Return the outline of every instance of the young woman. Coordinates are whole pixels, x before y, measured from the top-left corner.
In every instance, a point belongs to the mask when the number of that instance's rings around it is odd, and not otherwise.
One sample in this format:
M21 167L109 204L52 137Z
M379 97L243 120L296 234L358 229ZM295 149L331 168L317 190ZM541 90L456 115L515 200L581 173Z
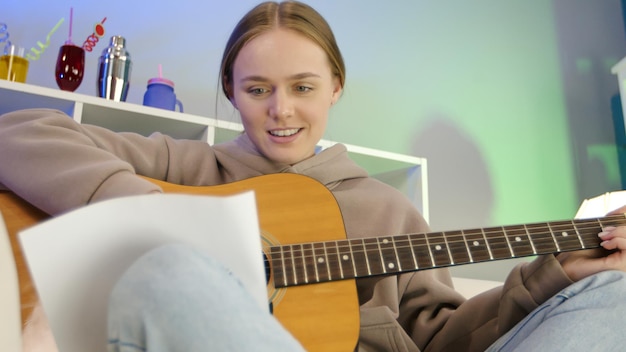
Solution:
M262 3L246 14L236 26L226 46L221 67L223 91L240 114L246 132L233 141L212 146L199 141L177 140L157 133L146 138L132 133L115 133L99 127L78 124L60 112L49 110L24 110L0 116L0 183L52 215L108 198L161 191L155 184L135 176L140 175L184 185L216 185L271 173L297 173L315 178L333 192L341 210L348 238L426 232L429 227L409 201L398 191L369 177L366 172L349 159L344 146L337 145L317 154L314 150L326 127L329 110L340 97L345 83L345 66L329 25L315 10L304 4L292 1ZM617 333L626 309L620 294L626 290L626 227L609 228L600 233L604 249L543 256L515 268L502 286L467 301L453 289L449 272L444 269L428 270L381 278L356 280L360 306L360 334L357 348L362 351L480 351L497 341L493 348L539 350L572 349L603 346L605 350L626 344L624 335ZM219 277L220 282L231 280L216 263L191 250L177 248L152 252L122 279L112 298L112 348L127 347L152 350L159 346L164 350L201 350L218 340L230 349L246 350L250 345L261 351L267 331L277 332L277 338L264 346L270 350L298 348L297 343L268 316L247 311L245 294L220 294L220 287L210 286L199 295L195 289L160 296L160 290L138 290L132 283L168 282L179 265L185 273L193 267L199 271L189 277ZM185 301L208 301L206 310L197 309L194 315L176 304ZM191 331L183 326L200 327ZM132 308L128 315L119 313ZM140 300L132 298L138 291Z

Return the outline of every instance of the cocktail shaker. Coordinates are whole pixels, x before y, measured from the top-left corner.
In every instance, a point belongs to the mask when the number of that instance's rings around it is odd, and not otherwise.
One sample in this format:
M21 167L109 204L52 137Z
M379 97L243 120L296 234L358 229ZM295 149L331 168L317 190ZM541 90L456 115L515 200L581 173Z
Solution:
M111 36L110 45L102 51L102 54L99 59L98 72L98 96L111 100L118 101L125 101L127 96L130 83L130 78L132 63L130 55L125 46L126 42L124 37L120 36Z

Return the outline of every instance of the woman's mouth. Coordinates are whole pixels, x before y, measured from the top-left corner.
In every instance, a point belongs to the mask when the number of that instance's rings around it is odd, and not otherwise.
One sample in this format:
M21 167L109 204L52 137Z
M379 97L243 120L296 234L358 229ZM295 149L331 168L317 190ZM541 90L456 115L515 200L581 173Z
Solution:
M301 130L297 128L293 128L294 129L292 129L270 130L269 132L272 136L281 137L288 137L296 134Z

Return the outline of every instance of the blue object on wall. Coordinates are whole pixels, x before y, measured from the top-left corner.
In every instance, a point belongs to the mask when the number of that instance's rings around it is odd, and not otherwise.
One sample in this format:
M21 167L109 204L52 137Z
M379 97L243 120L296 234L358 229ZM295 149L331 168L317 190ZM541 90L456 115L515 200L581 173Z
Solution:
M611 108L615 133L615 142L617 150L619 167L621 178L621 188L626 190L626 133L621 99L618 93L611 98Z

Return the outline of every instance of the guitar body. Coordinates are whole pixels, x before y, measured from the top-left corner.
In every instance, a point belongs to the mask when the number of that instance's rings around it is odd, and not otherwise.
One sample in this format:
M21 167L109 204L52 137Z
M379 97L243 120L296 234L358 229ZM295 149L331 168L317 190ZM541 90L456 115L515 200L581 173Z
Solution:
M9 234L12 249L18 273L18 278L20 290L21 312L22 323L25 324L38 300L38 296L32 281L17 235L18 232L42 221L49 216L40 210L31 205L13 193L6 191L0 191L0 209Z
M150 179L167 193L179 193L209 195L229 195L254 189L255 193L264 249L274 245L331 240L340 240L346 237L341 214L332 193L324 186L311 178L294 174L273 174L217 186L198 187L194 186L182 186ZM273 308L273 314L290 333L309 351L350 351L355 349L359 332L359 307L354 279L336 281L281 288L275 288L271 274L268 285L268 295ZM18 268L22 303L22 318L27 317L38 299L33 286L17 240L17 232L46 218L45 214L9 192L0 192L0 207L8 227Z
M227 195L250 190L255 190L263 246L342 239L346 238L342 217L334 196L325 186L313 179L301 175L284 173L261 176L223 185L202 187L182 186L150 179L168 193L176 193L218 195ZM356 346L360 327L358 299L354 279L276 289L272 284L272 277L269 278L268 293L273 306L273 314L283 325L309 351L353 351Z

